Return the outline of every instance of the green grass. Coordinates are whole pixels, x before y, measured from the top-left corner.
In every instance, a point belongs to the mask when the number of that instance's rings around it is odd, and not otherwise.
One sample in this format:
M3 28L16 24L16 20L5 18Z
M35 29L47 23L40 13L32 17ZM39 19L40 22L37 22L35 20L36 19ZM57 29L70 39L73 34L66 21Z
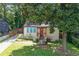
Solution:
M53 55L53 50L49 49L45 49L35 48L32 46L25 47L27 46L24 47L21 49L13 51L13 53L11 55L15 56L13 55L17 56L15 55L20 56L49 56Z
M36 46L28 46L28 44L24 44L20 43L16 44L18 43L13 43L12 45L8 47L5 51L0 54L0 56L55 56L64 55L60 52L56 52L54 51L56 50L52 49L56 47L60 44L54 43L48 45L50 46L46 49L40 48ZM73 55L79 55L79 49L77 48L73 45L68 43L68 50L72 52L70 53Z
M14 43L9 47L5 50L5 51L0 54L0 56L51 56L55 54L56 53L52 50L54 49L48 48L46 49L40 48L36 46L28 46L27 44L17 43L19 44L15 43ZM55 44L51 44L54 48L56 45L57 44L53 45Z
M73 55L79 55L79 48L75 47L73 44L68 44L67 46L69 50L70 50Z

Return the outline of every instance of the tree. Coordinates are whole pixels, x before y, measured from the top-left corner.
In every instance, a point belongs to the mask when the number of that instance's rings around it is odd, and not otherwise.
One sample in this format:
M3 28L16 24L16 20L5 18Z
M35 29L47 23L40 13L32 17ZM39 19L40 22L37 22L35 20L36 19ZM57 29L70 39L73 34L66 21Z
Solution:
M66 53L67 49L66 49L66 38L67 38L67 34L68 32L76 32L76 31L79 31L79 17L78 16L79 16L79 11L78 10L79 10L79 4L57 4L54 11L51 13L55 15L52 15L52 17L51 18L53 18L50 20L52 22L51 24L53 24L54 26L58 27L60 31L62 31L63 32L63 47L64 47L64 50ZM52 20L52 19L54 19ZM54 13L53 13L54 12ZM54 23L54 24L53 23Z
M6 10L4 7L5 11L5 14L7 19L7 23L8 22L10 26L9 25L10 29L11 30L15 29L14 30L17 28L22 28L25 22L24 16L22 15L23 11L22 8L22 4L6 4ZM4 3L3 5L5 5Z
M52 5L51 7L52 4L24 4L23 6L23 10L27 20L31 20L36 22L37 23L41 23L47 21L49 21L49 19L52 14L51 11L52 13L52 7L51 9Z
M26 20L24 13L25 10L23 10L23 4L15 4L16 9L15 12L15 19L16 25L15 23L16 28L22 28Z

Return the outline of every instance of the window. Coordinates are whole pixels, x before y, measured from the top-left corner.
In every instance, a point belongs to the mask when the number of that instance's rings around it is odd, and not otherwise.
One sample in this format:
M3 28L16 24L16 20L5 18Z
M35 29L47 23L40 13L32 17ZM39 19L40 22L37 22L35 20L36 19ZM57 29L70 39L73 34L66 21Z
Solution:
M34 27L28 27L27 29L27 33L35 33L36 32L36 28Z
M33 31L33 28L31 26L30 28L30 33L34 32Z
M27 27L27 33L29 33L29 27Z

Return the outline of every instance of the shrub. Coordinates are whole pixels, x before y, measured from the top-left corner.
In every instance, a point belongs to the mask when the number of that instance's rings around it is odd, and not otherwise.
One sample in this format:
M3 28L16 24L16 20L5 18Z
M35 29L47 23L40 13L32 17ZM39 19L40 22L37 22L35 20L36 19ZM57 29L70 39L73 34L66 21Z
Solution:
M71 43L77 47L79 48L79 33L72 32L74 33L69 32L67 37L67 41L70 43Z
M11 36L13 36L17 34L17 32L15 31L10 31L9 34Z

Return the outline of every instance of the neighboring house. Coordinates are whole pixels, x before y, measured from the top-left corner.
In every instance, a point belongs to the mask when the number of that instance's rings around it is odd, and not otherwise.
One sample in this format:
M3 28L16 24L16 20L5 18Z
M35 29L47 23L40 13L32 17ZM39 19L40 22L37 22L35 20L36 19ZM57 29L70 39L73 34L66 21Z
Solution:
M9 26L7 22L3 19L0 19L0 36L3 35L4 35L8 34L9 30Z
M35 39L40 37L43 36L46 38L48 38L54 40L58 40L59 38L59 30L57 28L53 28L55 29L54 33L51 34L50 31L49 25L47 24L35 25L37 24L29 24L25 23L24 28L24 37L28 38L32 38Z

